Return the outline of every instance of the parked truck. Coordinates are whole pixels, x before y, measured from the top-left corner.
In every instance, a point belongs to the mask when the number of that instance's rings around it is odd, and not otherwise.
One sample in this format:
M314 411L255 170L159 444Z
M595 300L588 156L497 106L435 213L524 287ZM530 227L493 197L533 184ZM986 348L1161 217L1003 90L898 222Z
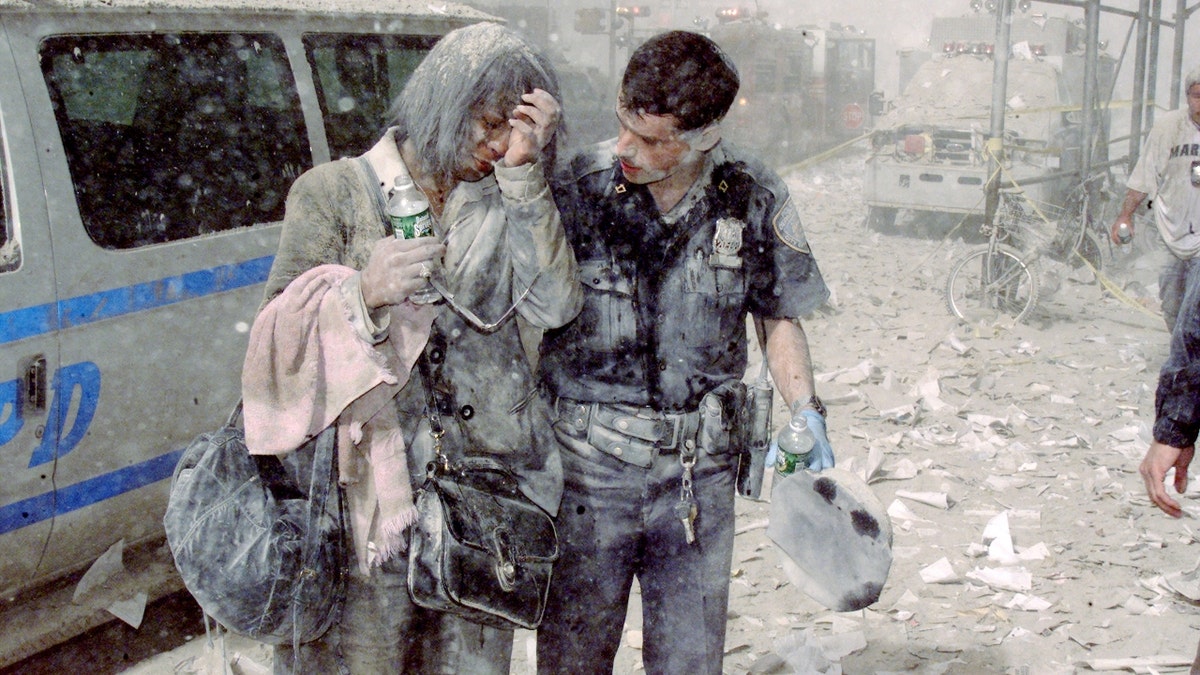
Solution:
M979 15L933 19L929 46L939 53L915 51L901 53L902 93L877 122L863 182L868 228L886 232L894 231L900 210L981 216L985 208L985 187L989 178L989 157L985 150L989 134L993 93L995 16ZM1007 79L1001 179L1022 184L1030 200L1061 205L1078 176L1084 142L1093 142L1093 160L1106 158L1108 113L1093 116L1096 128L1086 131L1081 127L1085 66L1085 31L1069 19L1021 15L1012 19L1010 56ZM1095 71L1102 99L1111 89L1115 60L1101 53Z

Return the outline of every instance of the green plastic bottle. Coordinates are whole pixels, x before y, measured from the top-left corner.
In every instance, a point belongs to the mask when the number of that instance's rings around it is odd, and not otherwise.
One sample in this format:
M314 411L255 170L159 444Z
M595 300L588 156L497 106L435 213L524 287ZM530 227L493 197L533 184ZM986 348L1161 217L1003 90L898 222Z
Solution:
M777 441L776 472L779 476L787 476L806 468L815 443L815 438L803 415L794 415Z

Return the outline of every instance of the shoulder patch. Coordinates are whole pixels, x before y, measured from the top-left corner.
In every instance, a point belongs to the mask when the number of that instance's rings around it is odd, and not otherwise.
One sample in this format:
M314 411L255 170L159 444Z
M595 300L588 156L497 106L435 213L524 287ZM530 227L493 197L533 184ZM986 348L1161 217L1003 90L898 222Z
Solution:
M773 229L777 237L790 248L802 253L812 254L803 229L798 212L789 196L777 211L772 220Z

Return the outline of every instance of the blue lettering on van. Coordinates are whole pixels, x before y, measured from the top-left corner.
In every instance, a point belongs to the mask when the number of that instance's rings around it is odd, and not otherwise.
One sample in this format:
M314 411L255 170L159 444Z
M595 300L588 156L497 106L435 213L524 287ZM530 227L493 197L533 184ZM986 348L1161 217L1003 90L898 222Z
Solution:
M219 266L129 286L66 299L54 303L0 312L0 345L60 330L170 305L175 303L228 291L264 282L268 275L274 256L266 256L233 264Z
M54 392L45 428L39 445L32 453L29 468L40 465L67 454L77 446L85 434L94 416L101 389L101 372L94 362L84 362L62 367L56 372L52 387ZM25 420L19 403L20 381L15 379L0 384L0 446L10 442L22 428ZM63 435L67 414L77 397L77 403L69 432Z
M64 456L76 447L86 432L94 416L101 389L101 372L93 362L82 362L60 368L54 377L53 396L44 433L40 444L33 452L28 467L32 468ZM68 433L64 434L67 415L75 396L79 392L77 408Z
M0 311L0 346L67 328L131 314L261 283L266 281L274 256L265 256L233 264L219 266L122 288L109 290L43 305ZM183 449L179 449L117 470L12 503L0 506L0 535L92 505L171 477ZM94 363L86 362L62 368L54 377L55 396L48 419L52 421L44 439L31 458L30 467L53 460L56 439L59 458L73 449L85 435L94 415L100 387L100 374ZM19 410L20 379L0 382L0 446L13 440L24 423ZM81 399L69 430L64 434L64 419L76 390Z
M0 382L0 447L14 439L23 424L23 420L18 406L19 380L14 379L6 382Z

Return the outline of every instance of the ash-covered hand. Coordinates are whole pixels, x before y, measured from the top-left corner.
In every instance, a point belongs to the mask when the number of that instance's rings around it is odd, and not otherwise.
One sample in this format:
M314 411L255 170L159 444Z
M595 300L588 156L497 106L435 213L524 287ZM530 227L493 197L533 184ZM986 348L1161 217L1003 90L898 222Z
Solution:
M361 290L364 303L371 310L387 305L396 305L403 302L412 294L426 287L428 275L445 254L445 246L435 237L419 237L411 239L398 239L385 236L375 243L368 263L361 273Z
M1153 503L1166 513L1177 518L1183 516L1183 510L1179 503L1168 495L1165 486L1166 475L1171 468L1175 468L1174 485L1176 492L1182 494L1186 491L1188 483L1188 469L1194 455L1194 446L1179 449L1154 440L1139 467L1139 472L1147 489L1148 495Z
M561 118L561 107L556 99L546 91L535 87L533 92L521 95L523 103L512 110L512 116L508 121L511 128L508 147L504 157L505 165L513 167L536 161L540 156L542 151L554 136Z
M1131 242L1133 235L1133 225L1131 219L1123 217L1119 217L1110 227L1110 238L1113 243L1119 245L1124 245Z

